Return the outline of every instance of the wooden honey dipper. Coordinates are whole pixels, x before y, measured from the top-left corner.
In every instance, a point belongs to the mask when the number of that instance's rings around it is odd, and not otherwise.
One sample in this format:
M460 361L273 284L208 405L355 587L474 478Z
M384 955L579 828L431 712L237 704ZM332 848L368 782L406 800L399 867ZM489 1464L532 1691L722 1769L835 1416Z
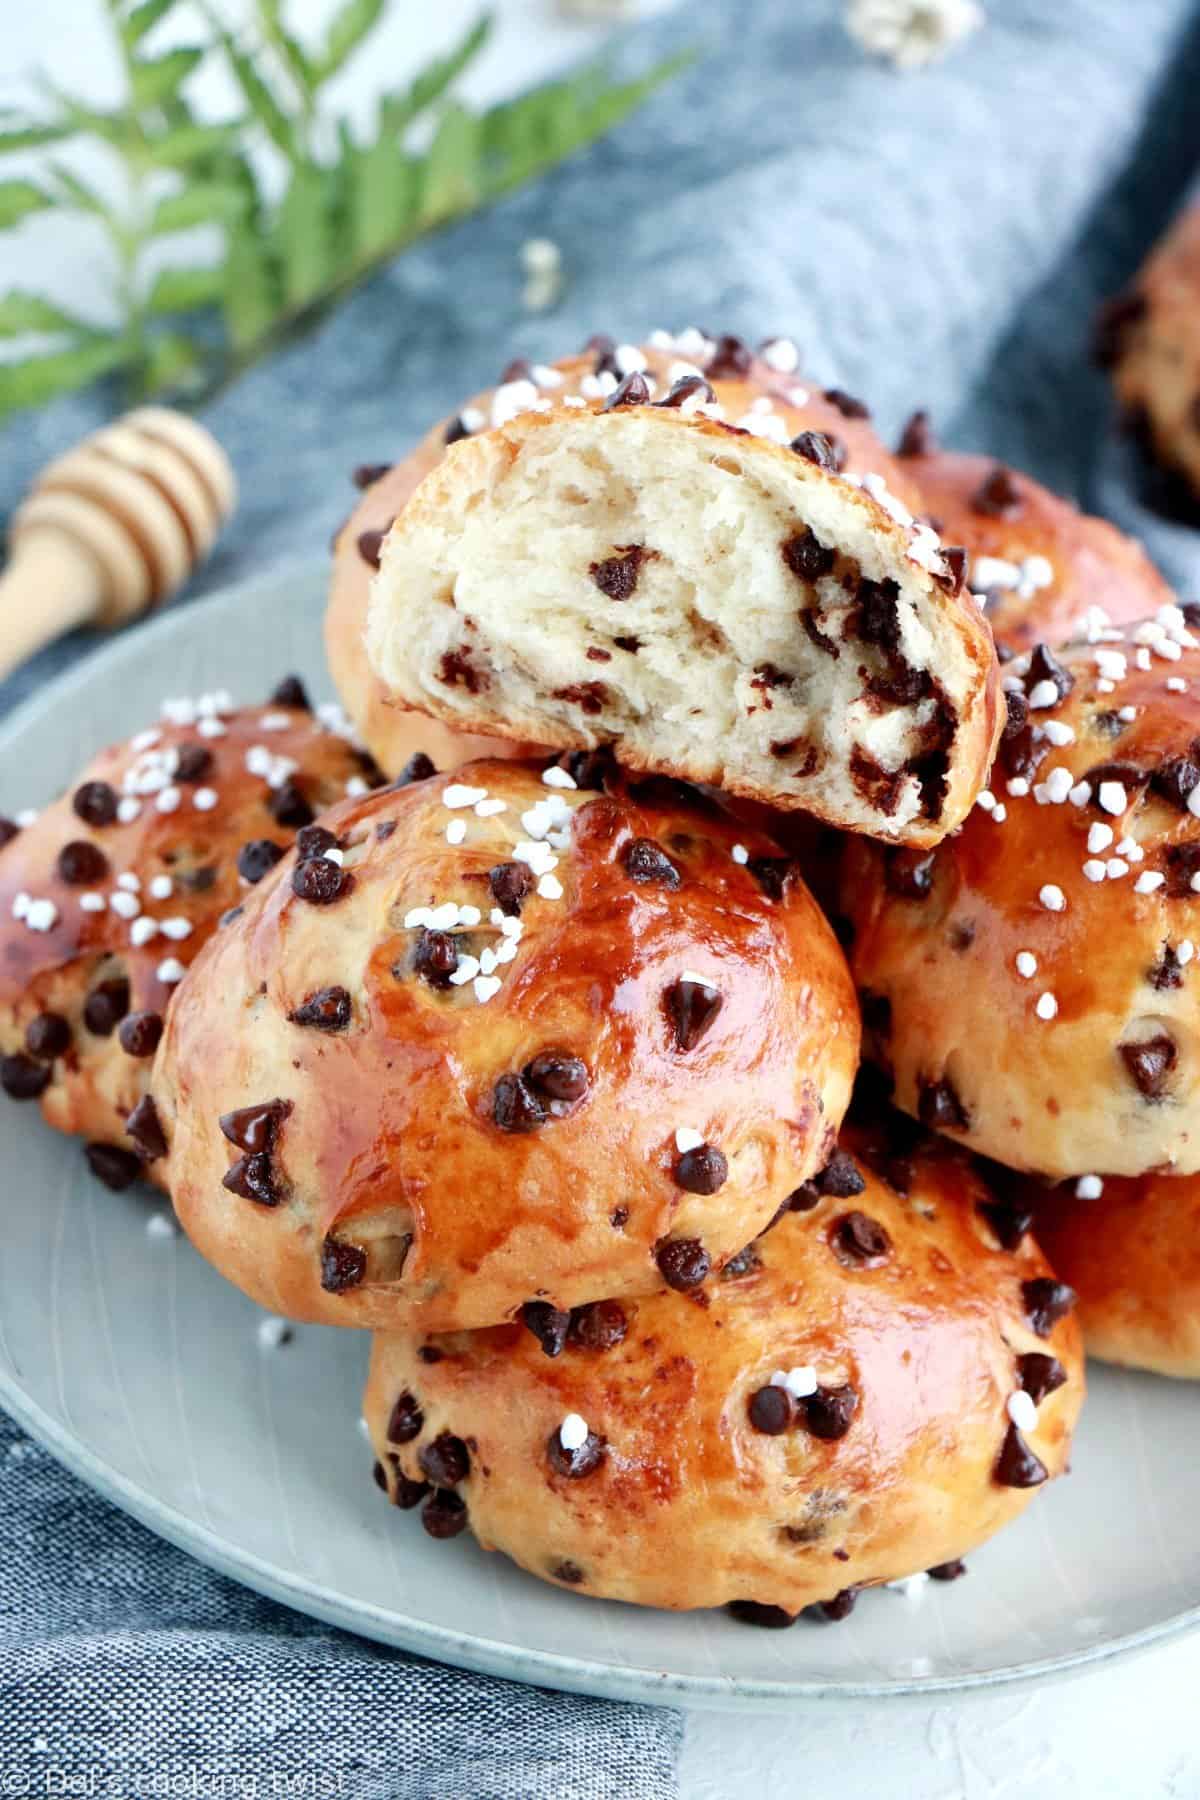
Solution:
M210 433L189 417L165 407L141 407L94 433L46 467L12 519L9 533L10 561L0 583L0 678L65 631L86 624L112 629L167 599L207 555L236 502L236 482L227 456Z

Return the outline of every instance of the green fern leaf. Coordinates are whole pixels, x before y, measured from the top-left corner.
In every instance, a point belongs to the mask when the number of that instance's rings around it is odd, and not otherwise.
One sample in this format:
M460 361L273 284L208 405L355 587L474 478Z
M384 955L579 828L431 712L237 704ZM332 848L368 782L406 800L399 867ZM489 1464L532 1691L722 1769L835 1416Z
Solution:
M143 303L143 310L149 315L161 317L195 310L221 301L225 291L225 270L220 267L196 266L164 269L155 278Z
M426 159L420 209L422 221L427 224L438 222L470 209L477 204L482 192L480 158L481 140L479 119L458 104L450 104L443 111Z
M244 350L267 332L278 315L281 302L280 284L268 247L259 231L246 222L235 227L230 235L222 306L229 338L235 352Z
M16 336L30 334L86 333L89 328L86 324L40 296L21 290L11 290L0 296L0 336Z
M176 168L185 169L191 166L204 164L207 160L236 148L241 130L241 122L211 125L188 122L166 131L163 135L149 139L144 156L148 167L158 169Z
M283 21L281 0L257 0L257 15L263 34L304 92L309 95L315 90L318 80L314 66L300 43L287 29Z
M418 116L444 95L450 86L474 59L489 39L492 26L490 15L484 14L470 29L459 43L445 56L430 63L405 90L384 96L381 102L381 134L399 137Z
M129 361L130 347L123 335L90 337L64 349L16 363L0 363L0 416L21 408L39 406L66 393L88 386L95 380L124 366Z
M388 0L344 0L327 28L324 47L315 67L315 80L322 84L342 68L379 21Z
M140 109L148 109L160 104L175 94L182 84L202 62L205 54L202 48L181 46L153 59L138 59L131 63L131 83L134 106Z
M32 182L24 179L0 180L0 228L7 228L16 224L30 214L49 208L53 203L52 197Z
M176 0L142 0L135 4L120 23L121 37L126 48L131 51L135 49L161 19L171 10Z
M205 224L227 222L240 215L246 204L245 195L238 186L197 182L188 185L159 201L153 210L147 228L148 234L155 237Z
M325 172L313 163L301 162L295 166L279 209L277 240L282 265L285 302L292 309L306 304L335 280L338 272L333 249Z

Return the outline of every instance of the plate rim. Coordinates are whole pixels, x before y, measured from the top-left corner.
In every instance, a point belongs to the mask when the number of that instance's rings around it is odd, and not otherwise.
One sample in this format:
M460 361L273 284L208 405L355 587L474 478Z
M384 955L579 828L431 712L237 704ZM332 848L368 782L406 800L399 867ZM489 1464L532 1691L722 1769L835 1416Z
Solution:
M25 1389L16 1370L0 1366L0 1407L84 1484L158 1535L212 1569L293 1610L360 1637L480 1674L611 1700L720 1711L769 1710L802 1702L890 1701L1010 1688L1078 1674L1200 1630L1200 1601L1150 1625L1068 1652L963 1675L897 1677L886 1681L753 1679L634 1669L464 1633L364 1600L349 1600L324 1584L302 1577L203 1526L115 1468L43 1408ZM109 669L135 664L146 641L185 631L208 612L241 608L257 590L276 590L290 580L318 591L317 572L309 558L287 558L265 573L230 583L161 614L89 654L24 697L0 721L0 754L9 749L49 700L61 700L92 684L98 660Z

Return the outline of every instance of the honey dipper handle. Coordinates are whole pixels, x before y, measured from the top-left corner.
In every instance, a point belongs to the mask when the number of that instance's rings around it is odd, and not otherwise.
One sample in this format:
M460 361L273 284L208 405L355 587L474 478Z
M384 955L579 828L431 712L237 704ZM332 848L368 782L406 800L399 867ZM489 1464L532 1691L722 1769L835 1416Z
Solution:
M95 619L102 607L105 584L103 573L91 556L71 538L58 531L28 529L15 541L10 565L0 579L0 679L6 676L20 663L65 632Z

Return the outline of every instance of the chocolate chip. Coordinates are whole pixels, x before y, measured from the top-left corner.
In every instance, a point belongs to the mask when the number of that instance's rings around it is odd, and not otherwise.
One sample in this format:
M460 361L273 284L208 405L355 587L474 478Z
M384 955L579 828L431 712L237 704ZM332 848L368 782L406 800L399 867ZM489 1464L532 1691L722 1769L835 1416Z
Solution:
M777 902L783 899L787 880L792 872L793 865L790 858L750 857L746 864L747 871L756 882L764 895L769 899Z
M833 1152L825 1166L815 1177L813 1184L821 1196L843 1198L855 1197L865 1189L866 1181L853 1158L848 1152L838 1149Z
M1193 898L1197 890L1193 889L1192 882L1200 873L1200 841L1168 845L1165 855L1167 879L1167 890L1171 898Z
M571 1313L553 1307L548 1302L535 1300L524 1303L520 1310L521 1322L537 1340L546 1356L553 1358L561 1353L565 1345L571 1321Z
M207 746L195 743L187 743L180 747L174 776L178 781L190 784L198 783L209 774L213 766L213 753Z
M528 358L522 357L515 357L507 364L500 377L500 384L504 385L517 381L530 380L532 375L532 366Z
M433 1442L423 1447L418 1458L422 1470L437 1487L453 1488L466 1478L470 1469L470 1458L467 1446L462 1439L444 1430Z
M528 865L518 862L506 862L494 866L488 873L489 887L497 905L507 916L516 916L520 914L522 903L534 887L534 878Z
M721 1279L726 1280L734 1280L755 1272L763 1267L762 1261L754 1244L749 1244L726 1262L721 1270ZM786 1204L780 1210L780 1215L787 1210Z
M582 1444L573 1450L567 1450L562 1444L560 1431L554 1430L547 1441L547 1456L551 1469L559 1475L571 1479L585 1478L595 1472L605 1460L607 1451L604 1439L590 1431Z
M617 409L647 404L650 399L650 389L646 379L642 373L635 371L625 376L605 402L603 409L606 413Z
M829 1229L830 1244L839 1261L847 1268L875 1267L884 1261L891 1251L891 1239L885 1228L877 1221L862 1212L851 1211L834 1220Z
M992 1202L982 1202L977 1205L977 1211L991 1229L1002 1248L1008 1251L1016 1251L1034 1224L1032 1209L1010 1201L1000 1200Z
M887 852L885 863L885 885L891 893L902 899L918 901L926 899L932 889L936 860L936 852L893 848Z
M747 1406L749 1420L755 1430L766 1435L779 1435L787 1429L792 1420L792 1401L787 1389L781 1385L767 1385L759 1388L750 1395Z
M445 1353L437 1346L426 1344L418 1348L417 1354L420 1361L428 1365L432 1365L442 1362Z
M1001 1485L1022 1489L1039 1486L1049 1477L1046 1467L1028 1446L1015 1424L1009 1423L993 1472L995 1481Z
M290 1022L303 1027L311 1027L324 1032L340 1032L348 1027L352 1014L351 998L345 987L331 986L316 991L288 1015Z
M433 986L443 988L449 985L449 977L457 970L459 961L457 942L451 934L427 929L421 932L413 952L413 967L416 973Z
M830 1622L841 1622L851 1614L857 1601L859 1590L855 1585L842 1590L828 1601L817 1602L811 1610Z
M308 823L298 832L295 845L297 856L301 861L324 855L327 851L339 847L336 835L325 827L317 824Z
M121 1046L128 1055L138 1058L146 1058L153 1055L161 1039L164 1027L162 1016L151 1010L128 1014L121 1022L117 1031Z
M608 598L616 602L626 602L636 590L642 563L647 555L643 546L635 545L621 548L612 557L590 563L589 573L594 585Z
M1165 760L1150 774L1149 785L1151 790L1181 812L1188 812L1188 798L1200 782L1200 766L1190 757L1181 756Z
M628 1221L629 1215L629 1209L624 1206L619 1206L611 1213L609 1218L610 1226L616 1230L623 1230Z
M269 697L269 703L276 706L297 708L308 712L312 710L311 701L301 677L293 673L286 676L279 682ZM376 465L380 472L386 472L386 465ZM371 480L376 478L372 473Z
M852 395L838 388L825 389L824 399L832 405L845 417L853 419L869 419L871 415L868 407Z
M899 614L899 588L896 582L889 578L880 581L864 580L859 583L853 617L853 630L863 643L880 647L888 651L899 652L901 633Z
M1178 1061L1178 1049L1173 1039L1164 1032L1138 1043L1122 1043L1117 1048L1130 1077L1144 1098L1153 1102L1161 1098Z
M250 884L257 884L287 854L284 847L269 839L260 838L247 841L239 849L236 866L239 875Z
M406 1444L420 1435L424 1425L424 1415L415 1397L406 1390L397 1398L390 1415L386 1433L389 1443Z
M0 1058L0 1086L9 1097L15 1100L30 1100L39 1097L52 1080L52 1070L49 1064L36 1060L25 1054L19 1052Z
M397 824L396 820L383 820L376 825L374 834L377 841L382 842L387 840L394 834Z
M86 840L75 840L64 845L58 855L56 865L57 874L64 883L75 886L85 886L99 884L109 872L109 860L97 846Z
M711 1259L698 1239L665 1239L656 1248L656 1262L661 1275L669 1287L677 1291L686 1292L702 1285L710 1272Z
M242 1156L231 1166L222 1179L222 1186L228 1191L261 1205L273 1207L279 1204L282 1196L277 1183L275 1170L270 1155L265 1152Z
M435 1490L426 1501L421 1514L422 1525L429 1536L438 1540L446 1540L457 1536L467 1527L468 1517L465 1502L454 1492L446 1490Z
M952 1582L966 1575L968 1567L962 1559L955 1559L930 1567L927 1572L930 1578L942 1582Z
M835 472L840 470L845 454L840 458L833 439L822 432L807 430L798 434L791 442L789 447L796 454L822 468Z
M679 870L659 845L649 838L634 838L627 843L622 853L621 861L629 878L640 883L659 883L671 889L678 889L681 881Z
M380 566L382 544L386 533L386 529L366 529L357 536L356 543L360 557L373 569L378 570Z
M895 454L902 459L932 456L939 448L931 426L929 413L923 409L912 413L903 428Z
M444 652L439 663L439 679L447 686L463 686L470 694L476 694L490 686L488 676L473 664L469 647L464 644L457 649Z
M297 897L311 904L324 906L337 901L347 889L350 878L342 867L323 856L297 862L292 872L291 887Z
M1018 1378L1021 1388L1029 1394L1035 1405L1040 1405L1043 1399L1066 1384L1068 1375L1058 1359L1049 1354L1033 1352L1020 1356L1017 1362Z
M950 1079L944 1075L936 1080L918 1077L918 1116L922 1124L933 1130L944 1131L954 1130L964 1131L970 1128L970 1116Z
M661 408L680 408L689 399L696 395L701 395L704 402L711 404L715 399L715 392L709 383L703 376L694 374L685 376L674 382L666 396L656 404Z
M726 1610L730 1616L745 1624L768 1629L785 1629L795 1624L797 1617L780 1607L748 1600L735 1600L727 1603Z
M84 1155L91 1173L107 1187L116 1192L125 1191L141 1177L142 1167L140 1159L132 1153L111 1145L97 1142L85 1144Z
M944 546L941 552L942 558L947 568L947 575L933 577L938 583L951 597L956 597L963 589L966 578L968 556L965 548L961 546Z
M858 1409L859 1397L852 1385L846 1384L838 1387L820 1387L812 1394L801 1400L798 1405L799 1420L811 1435L827 1441L837 1441L847 1434Z
M1021 1290L1023 1307L1033 1332L1044 1338L1049 1337L1055 1325L1071 1311L1077 1299L1075 1291L1068 1285L1049 1277L1039 1277L1023 1281Z
M628 1322L624 1308L615 1300L602 1300L577 1307L571 1310L568 1336L570 1343L584 1349L601 1352L608 1351L621 1343L627 1334Z
M1184 980L1184 965L1180 963L1175 949L1169 944L1164 944L1159 962L1147 970L1146 978L1149 984L1157 991L1168 991L1181 988Z
M471 431L460 414L456 414L448 422L443 433L443 442L447 447L472 435Z
M361 1284L366 1274L367 1254L361 1246L326 1236L322 1244L320 1264L321 1288L328 1292L338 1293Z
M426 753L419 751L411 755L394 784L399 789L417 782L429 779L437 773L436 766Z
M1092 335L1092 355L1097 366L1104 369L1112 368L1120 359L1126 348L1131 329L1143 320L1148 310L1148 301L1142 293L1132 291L1120 294L1102 304L1096 314Z
M109 1036L128 1012L130 996L128 980L123 977L115 977L100 982L88 995L83 1006L83 1020L88 1030L97 1036Z
M310 824L314 817L314 811L303 791L295 780L290 777L272 791L267 803L269 811L277 823L289 829L297 830Z
M101 780L91 780L77 787L72 797L72 806L78 818L97 829L110 825L117 819L118 795L110 784Z
M664 992L664 1005L679 1049L687 1053L698 1044L718 1016L723 1004L723 997L719 990L706 982L680 977Z
M706 1196L717 1192L725 1183L728 1177L728 1164L724 1154L714 1146L704 1143L679 1155L674 1162L673 1175L676 1183L687 1191Z
M39 1060L51 1062L67 1050L71 1042L71 1028L67 1019L59 1014L50 1011L40 1013L30 1020L25 1032L25 1047L30 1054Z
M218 923L219 927L223 928L234 922L244 914L244 908L241 904L225 910L220 917Z
M144 1094L126 1118L126 1130L144 1162L152 1162L167 1154L168 1146L154 1099L150 1094Z
M0 814L0 850L19 836L20 828L12 819Z
M970 509L980 515L1004 519L1014 519L1024 511L1024 495L1009 470L1000 464L996 464L969 499Z
M1092 786L1092 805L1099 810L1099 789L1102 783L1111 782L1124 786L1128 800L1136 797L1151 779L1148 771L1129 761L1113 760L1097 764L1087 770L1082 778Z
M549 1115L543 1102L530 1088L521 1075L506 1073L497 1081L493 1094L492 1117L499 1129L509 1133L527 1133L540 1128L546 1123Z
M1028 726L1029 712L1028 701L1024 694L1016 690L1007 690L1005 694L1006 716L1002 731L1002 740L1009 740L1019 735Z
M292 1112L292 1101L277 1098L234 1110L220 1116L219 1124L222 1134L234 1147L251 1154L270 1153L275 1147L280 1127Z
M583 1570L575 1562L568 1560L563 1560L550 1565L549 1572L551 1577L572 1586L583 1584L585 1578Z
M714 379L737 379L746 376L753 367L753 353L741 339L731 334L722 334L716 340L714 349L707 363L707 374Z
M570 752L559 760L561 767L564 763L578 789L604 793L614 782L619 772L614 754L610 746L604 745L591 750ZM632 643L636 648L637 640L618 638L613 640L620 648Z
M811 528L806 527L781 542L781 555L787 567L800 579L806 582L813 582L831 572L835 561L835 551L822 545Z
M564 1053L548 1051L537 1054L524 1068L522 1076L526 1086L556 1105L555 1110L573 1105L580 1101L588 1091L589 1073L586 1063L580 1058Z
M403 1510L411 1510L421 1503L430 1493L430 1487L428 1483L407 1477L396 1468L392 1496L393 1504ZM463 1515L465 1523L465 1508ZM435 1532L430 1535L439 1535ZM452 1499L458 1498L452 1495Z

